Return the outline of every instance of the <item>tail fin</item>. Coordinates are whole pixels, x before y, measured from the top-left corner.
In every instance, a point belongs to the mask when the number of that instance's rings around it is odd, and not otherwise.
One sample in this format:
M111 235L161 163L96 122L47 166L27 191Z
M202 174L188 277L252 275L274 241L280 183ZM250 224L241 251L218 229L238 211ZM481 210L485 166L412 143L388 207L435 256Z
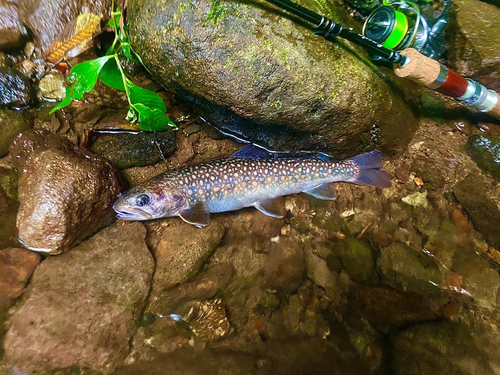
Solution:
M357 164L360 170L367 169L377 169L382 167L382 154L379 150L376 150L358 155L349 159Z
M387 188L391 187L391 182L386 172L379 170L382 166L382 152L375 150L370 152L359 155L349 159L348 160L355 162L359 168L359 174L357 178L353 183L383 188Z

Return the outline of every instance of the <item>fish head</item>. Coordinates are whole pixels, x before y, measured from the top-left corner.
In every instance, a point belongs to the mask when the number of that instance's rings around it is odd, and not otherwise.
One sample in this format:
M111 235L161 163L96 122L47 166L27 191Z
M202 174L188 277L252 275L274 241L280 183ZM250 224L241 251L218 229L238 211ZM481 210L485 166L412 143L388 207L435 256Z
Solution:
M148 188L148 186L137 186L119 195L113 206L113 208L117 214L117 218L124 220L135 221L139 221L155 219L165 217L177 216L179 212L187 208L188 204L186 197L180 190L172 187L164 188Z

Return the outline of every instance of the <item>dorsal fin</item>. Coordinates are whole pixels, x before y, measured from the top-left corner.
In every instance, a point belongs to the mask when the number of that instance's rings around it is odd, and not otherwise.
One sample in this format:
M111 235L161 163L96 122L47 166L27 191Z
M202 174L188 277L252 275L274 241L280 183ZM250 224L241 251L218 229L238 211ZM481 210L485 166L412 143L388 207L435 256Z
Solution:
M253 144L249 144L247 145L246 145L230 156L230 158L240 158L244 159L249 158L260 159L265 158L269 158L274 156L274 153L268 151L264 149Z

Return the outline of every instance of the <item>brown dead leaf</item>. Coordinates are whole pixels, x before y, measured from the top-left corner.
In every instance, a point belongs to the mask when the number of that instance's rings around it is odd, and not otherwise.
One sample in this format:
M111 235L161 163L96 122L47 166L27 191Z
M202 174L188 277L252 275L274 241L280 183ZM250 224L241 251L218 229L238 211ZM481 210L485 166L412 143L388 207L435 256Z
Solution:
M99 15L87 12L81 14L75 19L68 23L63 31L59 40L54 41L54 42L49 49L47 60L53 63L57 62L64 58L68 58L77 56L92 47L92 39L101 32L101 20L103 19L103 15Z

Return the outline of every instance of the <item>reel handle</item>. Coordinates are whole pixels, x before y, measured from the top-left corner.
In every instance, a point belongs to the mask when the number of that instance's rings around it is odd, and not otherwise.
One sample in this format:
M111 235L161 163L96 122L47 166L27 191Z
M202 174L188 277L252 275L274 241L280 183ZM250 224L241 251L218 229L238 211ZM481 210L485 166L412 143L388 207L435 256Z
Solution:
M413 48L409 48L400 52L401 55L409 57L405 65L395 67L394 71L396 75L403 78L407 78L424 86L439 92L445 95L453 97L465 105L473 107L483 112L487 112L500 120L500 95L492 90L488 90L486 87L471 79L466 79L441 64L437 61L425 56Z

